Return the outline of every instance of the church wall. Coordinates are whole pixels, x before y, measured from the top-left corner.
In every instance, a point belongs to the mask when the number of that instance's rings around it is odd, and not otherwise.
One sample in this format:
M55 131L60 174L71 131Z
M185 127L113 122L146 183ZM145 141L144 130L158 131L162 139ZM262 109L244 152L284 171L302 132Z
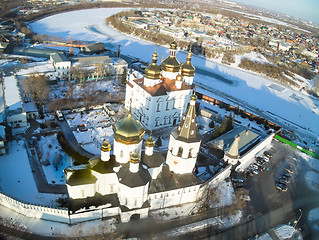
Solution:
M149 183L148 183L144 186L142 186L131 188L127 186L120 183L119 184L119 191L118 195L119 199L121 205L124 205L130 209L138 208L142 207L143 203L147 200L148 194L148 189Z
M118 179L116 173L101 174L92 170L92 174L98 179L95 185L96 192L97 192L103 195L117 193L118 191Z
M95 191L95 183L91 184L85 184L81 185L71 186L67 184L67 188L68 192L70 198L77 199L85 198L89 197L93 197L94 196L96 192Z
M132 215L136 214L139 215L139 218L147 218L148 216L149 209L148 208L144 208L142 209L138 209L131 211L127 212L123 212L120 214L121 220L122 222L126 222L130 221Z
M179 151L179 147L182 147L183 150L181 158L188 158L189 156L190 151L192 157L197 157L199 150L201 141L197 142L185 143L186 142L182 141L176 139L171 135L170 134L169 148L168 146L169 151L171 151L173 155L177 156L177 155Z
M118 142L115 139L114 141L114 151L113 149L114 154L116 157L116 161L120 163L127 163L129 160L131 152L132 153L136 151L141 156L142 144L143 141L141 141L137 144L132 144L128 145Z
M162 208L174 206L187 203L193 202L197 200L198 195L201 184L197 185L196 185L184 188L176 189L168 191L149 194L149 201L151 206L150 210L154 210Z
M171 155L173 154L169 151L168 150L166 162L169 166L170 170L174 172L179 174L192 173L195 166L196 160L197 159L196 157L192 158L184 158L186 159L177 156Z
M130 84L133 85L133 89L128 83L126 87L125 108L129 110L131 105L132 116L133 115L135 119L140 121L146 129L150 130L151 129L156 130L168 126L176 125L179 123L182 116L187 107L190 100L191 90L184 90L169 92L165 95L159 96L152 96L142 88L135 83L136 82L131 81Z

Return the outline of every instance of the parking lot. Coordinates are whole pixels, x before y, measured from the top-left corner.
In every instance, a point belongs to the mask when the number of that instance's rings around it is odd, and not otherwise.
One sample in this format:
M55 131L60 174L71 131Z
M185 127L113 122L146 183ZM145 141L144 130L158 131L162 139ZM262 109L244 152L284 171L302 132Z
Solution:
M319 202L314 199L319 199L319 193L311 190L307 185L305 181L305 173L312 168L305 162L305 161L298 151L280 142L274 141L272 143L272 148L268 151L271 155L270 161L263 163L264 171L260 171L258 167L258 174L251 174L247 173L235 174L231 177L239 177L243 179L243 184L239 184L239 187L243 187L247 189L251 200L246 210L247 215L253 213L256 215L262 215L271 211L272 210L281 208L284 214L290 211L295 212L295 220L300 216L299 205L303 214L303 215L298 225L307 228L307 215L310 210L315 207L319 207L319 203ZM284 183L286 187L281 188L276 186L276 181L278 184L278 180ZM283 174L290 175L291 177L282 178ZM235 189L238 184L233 182ZM314 202L318 202L318 203L312 204Z

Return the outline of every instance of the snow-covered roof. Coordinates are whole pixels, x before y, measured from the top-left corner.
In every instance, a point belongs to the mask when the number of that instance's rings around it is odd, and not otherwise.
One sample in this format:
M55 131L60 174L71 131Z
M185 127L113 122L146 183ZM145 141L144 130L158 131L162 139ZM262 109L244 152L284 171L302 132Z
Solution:
M73 63L74 61L76 65L80 64L81 65L93 65L99 63L108 64L113 63L109 56L94 56L90 57L82 57L72 58L71 60Z
M29 103L25 103L23 104L25 109L26 113L31 112L36 112L38 111L36 106L35 106L34 102L27 102Z
M12 76L14 75L7 77L4 78L4 94L5 104L9 111L15 110L21 108L22 108L21 96L20 95L19 89L17 84L17 80L16 76Z
M59 53L54 53L50 55L51 60L56 63L60 62L64 62L69 61L69 60L65 54L63 53L57 52Z
M235 140L235 138L238 138L238 148L239 152L243 149L248 145L261 136L249 129L244 128L246 127L241 126L232 130L216 139L211 142L211 144L225 151L229 149Z

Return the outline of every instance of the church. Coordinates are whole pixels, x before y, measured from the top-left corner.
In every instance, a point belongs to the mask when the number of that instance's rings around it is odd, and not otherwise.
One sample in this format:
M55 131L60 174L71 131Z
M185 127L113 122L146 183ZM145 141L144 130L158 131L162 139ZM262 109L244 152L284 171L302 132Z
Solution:
M149 215L149 211L194 202L199 198L202 183L194 173L195 165L200 148L201 136L198 131L196 116L196 95L191 93L194 74L194 68L190 62L192 53L188 53L187 61L182 66L182 76L180 72L180 64L176 58L176 44L172 42L169 57L163 61L161 67L157 65L157 52L154 53L152 62L148 68L143 79L138 79L128 82L126 104L131 110L128 115L113 126L114 140L113 147L105 140L101 145L101 155L90 159L87 164L69 167L64 170L69 198L69 213L80 213L84 211L93 211L97 209L102 209L104 217L119 216L122 222L126 222L132 219L145 218ZM179 125L170 135L168 150L166 157L161 153L154 150L155 142L151 135L144 141L145 126L149 127L175 125ZM137 101L131 99L136 97L136 92L141 98ZM158 105L160 99L162 104ZM184 107L187 110L183 113ZM179 103L177 99L181 99ZM135 119L133 115L139 119Z
M187 55L186 62L182 65L176 57L177 47L176 41L170 44L170 49L169 56L159 65L157 65L158 55L156 51L152 54L152 62L145 70L144 78L136 79L132 73L126 85L126 90L125 105L126 109L130 109L135 119L139 120L146 130L155 130L171 126L177 126L180 122L189 102L193 87L193 81L195 73L195 67L191 64L192 53L188 51Z

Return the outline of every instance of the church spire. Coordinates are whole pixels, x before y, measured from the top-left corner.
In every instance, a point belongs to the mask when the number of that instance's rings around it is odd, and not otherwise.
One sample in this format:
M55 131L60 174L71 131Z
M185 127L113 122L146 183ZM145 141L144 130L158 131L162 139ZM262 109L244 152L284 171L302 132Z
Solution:
M197 126L196 113L196 108L195 104L196 104L197 97L194 93L191 97L190 103L178 127L176 131L177 135L177 139L188 141L197 141L202 138L200 134L199 134Z

